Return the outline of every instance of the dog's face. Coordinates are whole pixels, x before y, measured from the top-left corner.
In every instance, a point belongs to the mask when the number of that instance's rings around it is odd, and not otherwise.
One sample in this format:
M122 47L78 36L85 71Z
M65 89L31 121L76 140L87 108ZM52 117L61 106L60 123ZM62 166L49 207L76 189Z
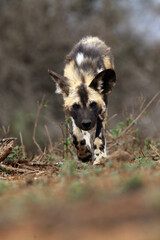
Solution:
M58 87L58 91L56 92L59 92L63 94L65 109L69 111L71 116L74 120L76 126L83 130L87 131L93 128L94 128L95 124L96 124L98 115L103 114L104 111L105 113L105 109L106 107L103 98L104 98L104 94L106 94L110 93L112 88L115 84L116 78L114 70L110 69L101 72L92 80L89 86L88 86L84 83L82 83L74 88L73 87L71 88L69 83L69 79L68 79L57 74L49 70L49 73L54 80L57 83Z
M70 92L69 96L64 99L65 103L65 108L69 110L71 116L74 120L76 125L81 129L86 131L91 129L95 126L97 119L98 115L102 112L102 107L104 111L104 109L105 105L101 96L99 93L89 87L85 86L85 84L81 84L80 86L76 87L77 88L71 91Z
M84 130L88 130L92 129L95 125L97 120L97 118L100 112L101 111L99 106L98 105L95 101L93 101L88 105L90 106L81 106L80 104L74 103L72 106L71 111L70 109L70 114L74 120L76 125L81 129Z

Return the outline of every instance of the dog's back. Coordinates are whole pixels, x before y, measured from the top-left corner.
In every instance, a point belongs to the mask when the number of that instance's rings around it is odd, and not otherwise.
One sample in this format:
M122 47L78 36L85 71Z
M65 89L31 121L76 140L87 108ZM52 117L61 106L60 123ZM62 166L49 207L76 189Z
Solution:
M69 79L69 83L71 87L75 87L81 84L81 83L85 83L88 87L89 86L91 82L98 73L106 69L114 69L114 65L113 58L110 47L109 47L101 40L97 37L93 37L89 36L84 38L74 46L72 50L66 58L66 63L64 71L64 76L68 78Z

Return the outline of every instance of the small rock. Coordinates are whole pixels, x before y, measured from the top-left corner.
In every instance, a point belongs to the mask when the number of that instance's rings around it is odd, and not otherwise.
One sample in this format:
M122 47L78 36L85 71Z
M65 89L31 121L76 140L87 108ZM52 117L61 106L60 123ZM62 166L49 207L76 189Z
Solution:
M134 156L125 151L121 150L118 150L109 155L105 158L99 159L94 161L93 164L94 165L96 165L103 164L109 160L114 160L126 162L130 162L134 160Z

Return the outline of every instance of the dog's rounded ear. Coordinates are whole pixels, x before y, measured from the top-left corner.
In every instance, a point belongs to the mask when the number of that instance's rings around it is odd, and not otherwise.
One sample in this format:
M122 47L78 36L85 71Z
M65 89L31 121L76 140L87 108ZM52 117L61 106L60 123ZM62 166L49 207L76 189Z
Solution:
M104 94L108 94L113 90L111 89L115 86L116 82L116 74L114 70L112 69L106 69L104 70L96 75L96 76L92 81L89 86L90 87L99 92L100 93Z
M56 73L48 69L48 72L53 80L56 82L58 89L56 91L57 93L61 93L65 95L66 96L70 95L69 94L69 87L68 80L67 78Z

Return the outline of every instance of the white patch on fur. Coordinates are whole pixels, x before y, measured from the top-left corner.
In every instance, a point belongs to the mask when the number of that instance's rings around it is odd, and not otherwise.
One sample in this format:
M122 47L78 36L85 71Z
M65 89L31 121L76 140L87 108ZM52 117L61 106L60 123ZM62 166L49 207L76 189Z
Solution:
M83 63L84 57L83 53L79 52L76 57L76 61L78 65L81 65L82 61Z
M94 160L93 165L97 165L100 164L100 160L101 158L105 158L107 156L106 151L102 152L99 150L95 151L94 152ZM97 153L98 155L99 156L96 155Z
M104 101L102 107L102 113L105 113L106 109L106 105Z
M86 146L87 144L91 149L90 137L90 133L86 131L84 131L86 132L82 131L84 138L86 142Z
M107 156L106 145L106 141L105 144L103 152L102 150L100 150L101 143L102 144L103 144L101 139L97 138L96 137L94 143L97 147L94 151L94 161L93 165L100 164L100 160L101 158L105 158Z
M62 91L58 85L57 83L56 85L56 89L55 93L60 94L62 94Z
M84 139L85 139L86 143L85 145L88 145L91 149L90 137L90 133L86 131L80 130L76 125L73 118L71 118L72 120L73 134L75 134L77 138L78 141L80 141Z
M99 68L97 69L97 73L99 73L103 71L105 69Z
M103 82L100 80L99 80L97 89L101 92L100 93L104 90L102 88L103 86Z
M82 131L77 127L73 118L71 118L72 120L73 134L75 134L77 138L77 141L81 141L83 138Z

